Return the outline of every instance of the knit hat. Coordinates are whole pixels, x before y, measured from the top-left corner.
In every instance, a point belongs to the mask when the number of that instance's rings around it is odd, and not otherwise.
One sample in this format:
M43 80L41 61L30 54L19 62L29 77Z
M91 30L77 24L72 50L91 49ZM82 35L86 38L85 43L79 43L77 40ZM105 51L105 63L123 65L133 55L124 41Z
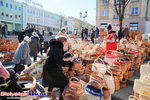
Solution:
M39 37L37 33L35 32L34 32L31 34L35 37Z
M66 30L64 26L63 28L62 26L61 31Z
M108 30L111 30L112 28L111 24L110 23L107 27Z
M27 36L25 36L24 39L26 41L31 41L31 38Z

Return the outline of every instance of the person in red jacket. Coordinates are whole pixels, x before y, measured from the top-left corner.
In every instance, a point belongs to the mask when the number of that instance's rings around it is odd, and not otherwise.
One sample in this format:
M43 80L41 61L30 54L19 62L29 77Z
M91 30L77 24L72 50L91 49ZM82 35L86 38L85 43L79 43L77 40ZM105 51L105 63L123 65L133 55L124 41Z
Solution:
M112 30L112 27L110 23L107 27L107 29L108 33L106 39L105 37L106 47L106 52L109 50L116 50L117 48L117 37L116 32Z

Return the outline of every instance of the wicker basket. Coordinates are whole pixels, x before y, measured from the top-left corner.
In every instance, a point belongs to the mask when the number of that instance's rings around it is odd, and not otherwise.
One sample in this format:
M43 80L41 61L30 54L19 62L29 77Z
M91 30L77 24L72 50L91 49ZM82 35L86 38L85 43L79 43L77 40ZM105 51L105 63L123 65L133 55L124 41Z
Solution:
M31 87L30 86L30 90L34 90L35 92L36 88L36 80L33 76L25 74L26 75L19 75L18 78L19 78L18 81L32 81L33 83Z

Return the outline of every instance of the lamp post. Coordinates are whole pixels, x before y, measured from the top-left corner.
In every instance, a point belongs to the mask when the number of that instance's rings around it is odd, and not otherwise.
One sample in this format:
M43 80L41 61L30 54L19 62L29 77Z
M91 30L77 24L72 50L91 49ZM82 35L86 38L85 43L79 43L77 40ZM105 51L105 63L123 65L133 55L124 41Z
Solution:
M83 16L81 11L80 13L80 17L83 18L84 25L85 23L85 19L87 16L87 12L86 10ZM82 24L81 25L82 27Z
M37 22L36 29L38 28L38 21L40 18L41 17L36 17Z

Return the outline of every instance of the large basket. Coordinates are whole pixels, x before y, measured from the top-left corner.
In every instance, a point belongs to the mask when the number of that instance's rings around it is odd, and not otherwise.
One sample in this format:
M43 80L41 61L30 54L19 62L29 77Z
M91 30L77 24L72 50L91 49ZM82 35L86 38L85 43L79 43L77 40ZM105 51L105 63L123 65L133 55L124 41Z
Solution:
M19 78L18 81L32 81L32 83L33 81L32 86L29 87L30 90L34 90L35 92L36 88L36 80L33 76L25 74L23 75L19 75L18 78Z

